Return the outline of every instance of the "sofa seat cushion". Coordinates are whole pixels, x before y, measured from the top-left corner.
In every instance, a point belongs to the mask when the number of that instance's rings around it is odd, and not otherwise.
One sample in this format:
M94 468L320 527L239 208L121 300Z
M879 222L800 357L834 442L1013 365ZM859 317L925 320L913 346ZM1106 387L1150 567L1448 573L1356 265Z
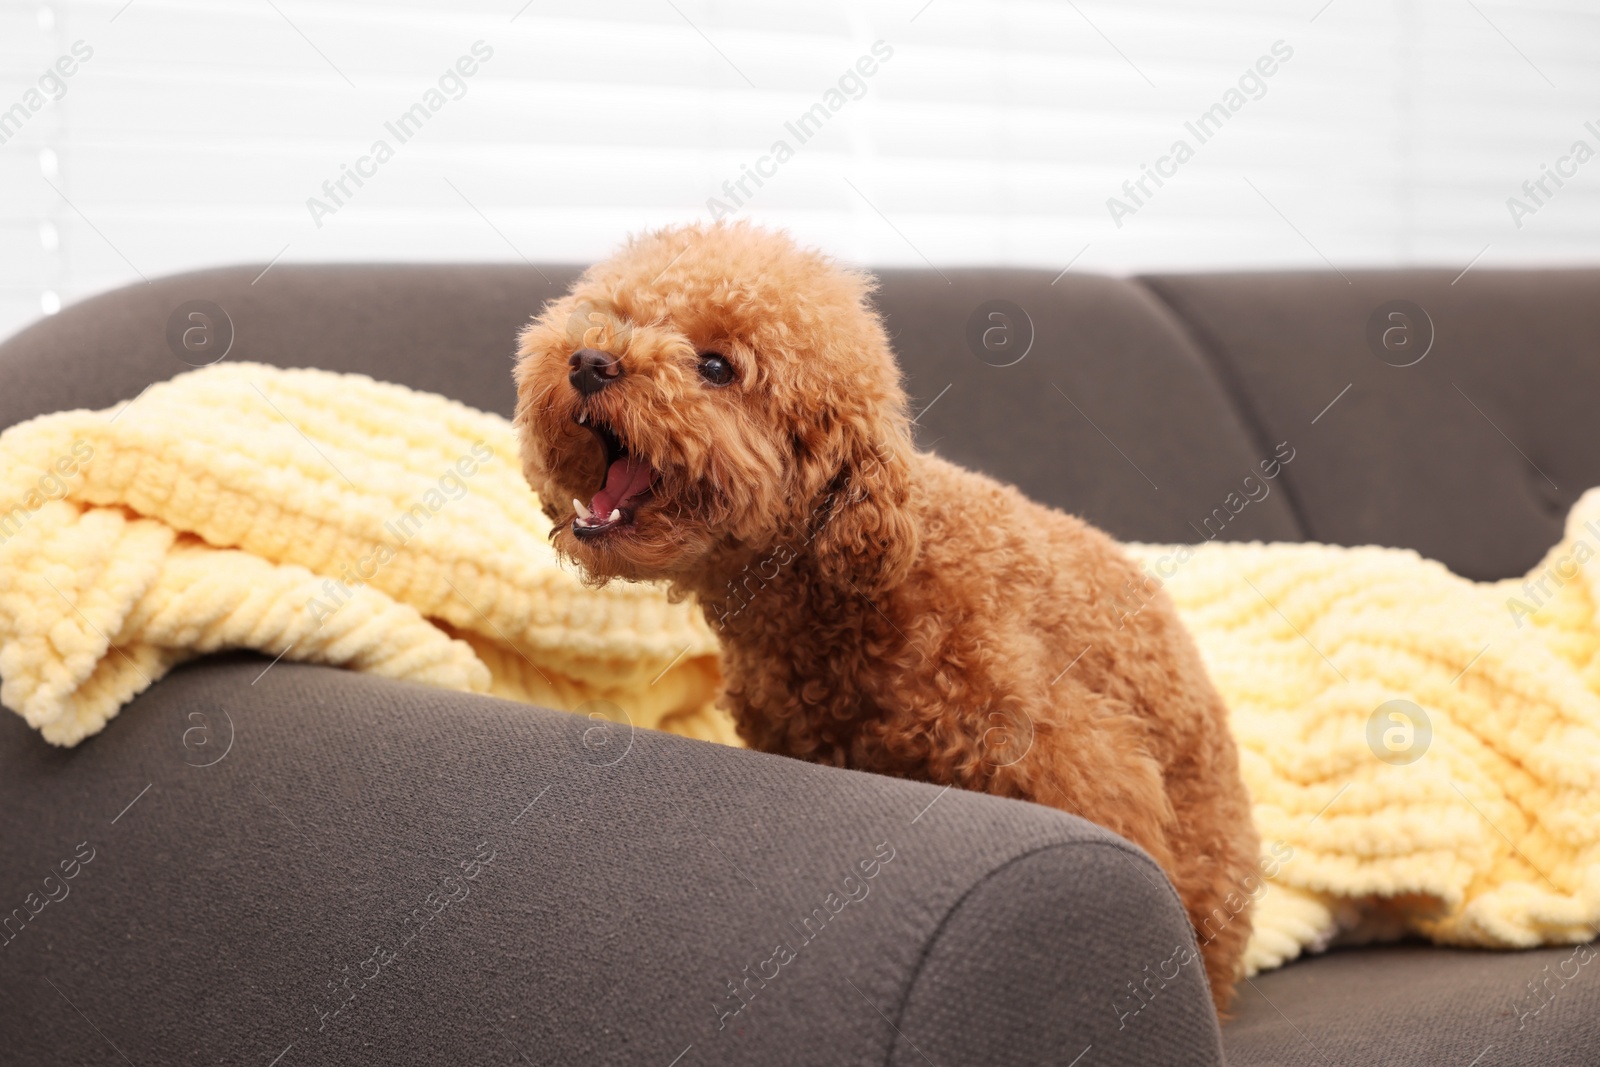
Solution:
M1546 1065L1595 1063L1600 1045L1600 947L1592 944L1516 952L1467 951L1411 943L1339 950L1305 959L1241 985L1235 1016L1223 1029L1229 1067L1300 1067L1307 1064L1384 1064L1393 1067L1436 1067L1447 1064L1478 1067L1542 1067Z

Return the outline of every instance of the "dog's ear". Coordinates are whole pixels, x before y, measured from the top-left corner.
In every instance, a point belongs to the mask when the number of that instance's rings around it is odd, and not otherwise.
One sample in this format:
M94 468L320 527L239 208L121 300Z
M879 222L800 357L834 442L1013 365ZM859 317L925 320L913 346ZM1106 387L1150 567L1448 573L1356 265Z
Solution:
M842 460L814 524L813 555L824 578L869 596L903 581L916 558L920 543L919 532L910 510L912 447L909 423L901 413L893 419L878 419L870 425L845 427Z

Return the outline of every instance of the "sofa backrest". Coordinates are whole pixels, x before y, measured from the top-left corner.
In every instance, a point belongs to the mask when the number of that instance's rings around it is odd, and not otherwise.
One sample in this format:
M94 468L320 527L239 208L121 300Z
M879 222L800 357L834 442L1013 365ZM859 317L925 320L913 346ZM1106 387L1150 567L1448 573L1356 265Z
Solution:
M1283 471L1266 480L1258 465L1272 459L1274 443L1252 439L1222 385L1172 314L1136 281L1022 270L883 271L878 302L902 362L917 418L919 445L1015 484L1033 498L1083 516L1121 539L1190 543L1208 535L1231 539L1298 540L1304 536L1286 494L1278 491Z
M1497 578L1524 574L1559 539L1565 515L1579 495L1600 483L1600 334L1600 270L1494 271L1476 267L1466 272L1433 270L1161 276L1144 282L1181 320L1224 382L1244 423L1263 439L1292 438L1305 444L1283 477L1309 539L1342 544L1375 543L1413 548L1471 578ZM1313 421L1342 392L1337 404Z
M921 446L1016 484L1037 499L1082 515L1120 538L1159 541L1310 539L1413 547L1473 578L1500 577L1524 572L1557 539L1564 511L1583 489L1600 482L1600 424L1586 408L1600 395L1600 271L1471 272L1459 279L1428 271L1179 276L1126 279L1018 270L884 270L878 300L906 373ZM64 407L108 407L188 368L168 334L190 301L208 301L226 311L232 336L227 358L364 373L441 393L507 415L515 401L509 372L517 330L549 299L566 290L577 268L514 265L282 265L201 271L117 290L82 302L0 344L0 427ZM1409 333L1369 336L1374 316L1398 299L1423 308L1431 344L1421 361L1402 367L1422 340L1421 318L1408 311Z

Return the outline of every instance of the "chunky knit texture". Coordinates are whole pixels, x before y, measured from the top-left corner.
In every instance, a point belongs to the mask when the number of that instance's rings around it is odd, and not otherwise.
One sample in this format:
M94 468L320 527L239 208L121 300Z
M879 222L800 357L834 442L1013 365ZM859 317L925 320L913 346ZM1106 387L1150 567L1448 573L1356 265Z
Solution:
M154 386L128 406L48 415L0 433L0 697L54 744L73 745L102 728L121 706L184 658L232 647L631 720L633 724L737 744L728 719L711 706L720 683L716 641L697 612L645 584L585 588L548 548L549 525L520 475L511 424L439 397L351 375L223 363ZM1417 933L1442 943L1510 947L1591 939L1600 915L1600 567L1600 489L1575 506L1564 539L1525 581L1473 584L1406 550L1283 544L1132 545L1129 550L1167 587L1227 701L1273 877L1256 907L1248 969L1266 969L1332 941ZM1410 700L1426 714L1432 735L1419 759L1401 765L1375 756L1368 721L1391 700ZM1138 611L1149 590L1130 592L1125 610Z
M1600 549L1599 488L1584 495L1570 514L1564 539L1525 580L1475 584L1408 550L1297 544L1134 545L1130 551L1167 586L1228 705L1264 851L1284 857L1254 913L1255 933L1245 962L1251 972L1279 965L1309 947L1414 934L1447 944L1506 948L1591 940L1600 916L1600 562L1588 562Z
M221 363L157 384L130 404L103 412L65 411L11 427L0 439L0 699L55 744L72 745L101 729L120 707L183 659L224 648L239 648L618 718L707 739L733 740L732 723L712 706L720 682L716 640L698 613L651 586L618 584L592 591L561 566L548 544L549 526L522 477L510 423L440 397L359 376Z

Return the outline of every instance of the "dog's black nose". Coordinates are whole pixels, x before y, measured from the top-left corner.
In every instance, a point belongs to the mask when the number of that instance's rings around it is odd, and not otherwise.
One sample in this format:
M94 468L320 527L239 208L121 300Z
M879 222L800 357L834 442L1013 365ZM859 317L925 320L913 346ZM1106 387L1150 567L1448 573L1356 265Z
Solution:
M590 348L583 348L573 353L569 361L570 368L569 383L583 395L593 395L622 375L622 367L620 359L610 353Z

